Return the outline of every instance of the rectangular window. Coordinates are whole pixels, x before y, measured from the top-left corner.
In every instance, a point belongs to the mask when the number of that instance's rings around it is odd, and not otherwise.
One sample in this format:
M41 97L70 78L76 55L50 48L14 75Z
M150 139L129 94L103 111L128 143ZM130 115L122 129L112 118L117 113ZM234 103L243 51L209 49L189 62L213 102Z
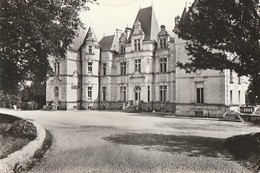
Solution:
M163 45L164 49L167 48L167 43L166 39L163 39Z
M166 49L167 47L167 42L165 38L164 39L160 39L160 48L162 49Z
M88 62L88 73L92 73L92 67L93 63L92 62Z
M136 61L135 59L135 71L139 71L137 72L141 73L141 59L137 59Z
M55 87L55 97L58 98L59 96L59 88L57 87Z
M230 104L233 104L233 92L234 91L230 90Z
M60 75L60 63L58 61L57 66L57 75Z
M238 76L238 84L241 84L241 78L242 77Z
M103 101L106 101L106 87L102 87L102 91Z
M233 77L233 72L234 71L230 70L230 83L233 83L234 82Z
M120 100L122 101L126 101L126 87L122 86L121 88L120 86Z
M148 93L146 94L148 94L148 98L147 99L149 103L150 101L150 86L148 86L147 89Z
M93 49L91 45L89 47L89 54L92 54L93 53Z
M55 75L59 75L60 73L60 62L59 62L56 60L54 64L54 71Z
M125 48L122 44L121 46L121 54L124 54L125 52Z
M160 72L163 72L161 73L166 72L167 72L167 58L161 58L159 59L160 67Z
M204 88L197 88L197 103L204 103Z
M88 87L88 99L92 99L92 87Z
M160 86L160 100L161 102L165 102L167 98L167 86L163 85L165 86Z
M106 73L106 63L103 63L103 74L105 77Z
M135 39L134 41L134 45L135 51L139 51L141 47L140 44L141 46L140 39Z
M126 75L126 62L120 62L120 74L122 75Z

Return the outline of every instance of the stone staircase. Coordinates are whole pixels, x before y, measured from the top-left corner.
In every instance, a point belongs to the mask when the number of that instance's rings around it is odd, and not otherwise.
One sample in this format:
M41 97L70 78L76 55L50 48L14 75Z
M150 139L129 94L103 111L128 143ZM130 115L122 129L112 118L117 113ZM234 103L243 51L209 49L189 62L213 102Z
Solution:
M49 105L43 106L45 107L41 110L57 110L58 108L58 104L53 104L55 105Z
M140 113L141 111L141 110L138 106L132 105L127 106L124 110L123 108L122 112L131 113Z

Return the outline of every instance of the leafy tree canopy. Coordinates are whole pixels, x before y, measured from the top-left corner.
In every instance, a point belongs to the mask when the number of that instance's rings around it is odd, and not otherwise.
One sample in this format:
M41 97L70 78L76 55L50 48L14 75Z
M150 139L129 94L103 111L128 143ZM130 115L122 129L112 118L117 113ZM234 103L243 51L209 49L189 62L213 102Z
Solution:
M178 63L179 67L186 69L187 72L193 72L199 69L211 69L218 70L231 69L238 73L239 76L245 75L251 77L251 89L256 88L260 88L260 39L260 15L259 0L196 0L186 13L185 11L180 19L176 18L177 22L176 23L175 33L182 39L187 40L186 47L189 55L191 55L190 61L185 63Z
M1 0L0 21L1 21L0 30L0 65L1 63L0 69L1 89L7 92L17 91L18 83L27 80L33 81L34 82L45 81L47 71L50 70L47 57L51 55L62 58L65 54L67 48L72 43L73 39L77 34L78 29L83 26L83 25L79 18L79 11L89 9L86 5L87 2L95 3L96 0Z

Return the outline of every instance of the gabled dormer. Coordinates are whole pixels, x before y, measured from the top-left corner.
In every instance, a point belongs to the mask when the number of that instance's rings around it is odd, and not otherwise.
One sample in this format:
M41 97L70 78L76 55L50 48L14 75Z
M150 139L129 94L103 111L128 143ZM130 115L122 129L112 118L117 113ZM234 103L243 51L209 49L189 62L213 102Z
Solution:
M151 43L154 44L154 43L157 39L157 35L159 32L159 28L158 24L154 11L152 7L148 7L146 8L140 9L138 13L131 31L128 41L128 43L131 43L131 51L136 51L144 49L146 49L145 47L141 47L147 43ZM143 42L147 42L145 43L143 45ZM130 52L130 49L126 49L129 50ZM139 46L140 44L140 48Z
M138 36L142 36L140 35L144 36L145 35L141 27L141 23L137 20L134 24L134 29L132 35L132 37Z
M168 47L168 45L170 40L170 36L168 32L167 33L165 25L161 25L161 29L159 33L158 34L158 40L157 38L158 45L158 49L167 49Z
M97 40L97 39L94 32L92 28L90 27L87 33L85 38L85 42L96 42Z
M141 23L137 20L134 25L133 31L131 39L132 47L134 51L140 51L142 48L142 43L144 39L145 35L141 27Z

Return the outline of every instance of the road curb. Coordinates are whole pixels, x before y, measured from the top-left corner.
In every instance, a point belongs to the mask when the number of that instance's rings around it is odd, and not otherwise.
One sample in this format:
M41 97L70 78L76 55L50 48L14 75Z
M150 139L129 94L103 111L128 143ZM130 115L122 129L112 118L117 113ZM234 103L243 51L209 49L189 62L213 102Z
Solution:
M34 140L30 142L20 150L16 151L5 158L0 160L0 172L3 173L12 173L18 170L26 168L30 163L32 163L34 155L37 153L41 152L46 136L46 132L44 128L40 125L34 122L30 121L36 128L37 133L37 137Z

